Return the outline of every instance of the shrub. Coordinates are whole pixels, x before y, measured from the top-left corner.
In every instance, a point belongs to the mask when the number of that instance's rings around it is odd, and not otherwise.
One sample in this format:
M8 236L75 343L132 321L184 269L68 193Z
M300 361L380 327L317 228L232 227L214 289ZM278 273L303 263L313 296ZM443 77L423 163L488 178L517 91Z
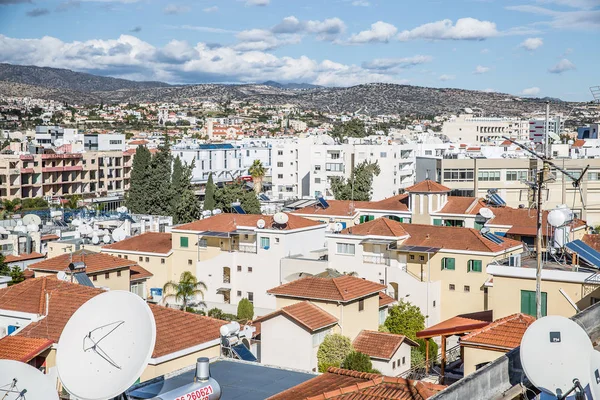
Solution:
M339 334L334 334L330 335L327 335L321 344L318 349L317 355L319 370L319 372L325 372L330 367L340 367L342 363L348 355L354 351L352 344L349 338Z
M224 319L226 319L223 317L224 315L223 311L220 309L215 307L207 311L209 312L206 314L210 317L223 320Z
M237 314L237 318L241 320L246 320L248 321L253 319L254 313L254 309L253 305L248 299L244 298L238 303Z
M355 371L361 372L365 372L369 373L373 370L371 361L368 355L357 351L353 351L347 355L341 365L342 368Z

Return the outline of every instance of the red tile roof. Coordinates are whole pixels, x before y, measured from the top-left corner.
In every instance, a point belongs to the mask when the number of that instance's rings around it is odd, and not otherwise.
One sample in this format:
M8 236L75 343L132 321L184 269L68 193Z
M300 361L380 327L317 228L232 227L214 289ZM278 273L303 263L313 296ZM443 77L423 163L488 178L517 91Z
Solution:
M436 182L427 179L412 186L405 189L406 192L425 193L446 193L451 191L451 189Z
M50 235L45 235L41 236L41 240L43 241L50 240L56 240L60 239L60 236L53 234L48 234Z
M291 297L316 300L339 301L346 302L375 294L386 288L385 286L380 284L356 277L345 275L334 278L305 277L274 288L266 292L278 296Z
M472 197L467 197L449 196L447 202L444 206L438 213L457 214L466 214L476 206L478 198Z
M328 399L343 400L425 400L442 390L445 386L419 381L407 380L403 378L397 378L330 367L327 372L269 398L268 400L324 400Z
M16 262L31 260L43 258L45 258L45 255L40 253L34 252L27 254L21 254L16 256L12 255L9 255L5 257L5 262L9 263Z
M460 339L461 345L473 345L497 348L508 351L519 346L521 342L522 337L527 329L536 319L528 315L517 313L495 321L480 329L471 332Z
M408 234L401 224L388 218L378 218L374 220L348 228L342 231L341 234L348 234L364 236L373 236L398 237L406 237Z
M174 230L183 231L188 231L203 232L207 231L226 232L233 232L239 227L256 227L258 219L263 219L266 223L266 229L269 229L273 224L273 216L253 214L232 214L224 213L208 218L196 221L186 224L174 227ZM284 230L292 230L318 226L323 224L322 223L305 218L292 214L287 214L289 218L288 222Z
M581 139L578 139L577 141L576 139L572 146L573 147L577 147L579 148L584 146L585 144L585 140Z
M406 338L404 335L400 335L375 331L362 330L353 342L354 349L371 357L386 360L390 360L404 342L413 347L418 347L418 344L410 339Z
M100 272L127 268L137 264L133 261L127 259L115 257L104 253L98 253L83 249L70 254L65 254L36 263L29 265L29 269L34 270L56 272L67 270L70 263L75 262L84 262L86 266L86 274L92 274Z
M418 338L427 338L454 333L455 334L471 332L475 330L486 326L490 324L490 322L473 319L460 316L456 316L416 333Z
M600 251L600 234L585 234L582 239L583 242L597 251Z
M304 301L284 307L274 312L257 319L260 323L273 318L282 315L294 321L306 329L310 332L314 332L320 329L336 324L339 320L319 307L307 301Z
M6 336L0 340L0 359L14 360L26 363L38 355L52 346L53 342L50 340L42 338L33 338L17 336Z
M379 307L381 308L388 305L395 303L398 300L396 300L392 297L388 295L383 292L380 292L379 295Z
M114 250L131 251L149 253L168 254L172 249L172 237L171 233L147 232L140 235L134 236L102 247L103 252Z
M357 208L362 208L362 206L368 202L344 200L327 200L329 207L324 209L319 203L296 210L291 214L308 215L343 216L353 217L357 212Z
M393 196L379 201L361 202L360 206L356 207L362 210L379 210L402 211L408 211L408 194L401 194L399 195Z
M147 279L153 276L153 274L139 265L134 265L130 267L130 281L134 281L143 280Z

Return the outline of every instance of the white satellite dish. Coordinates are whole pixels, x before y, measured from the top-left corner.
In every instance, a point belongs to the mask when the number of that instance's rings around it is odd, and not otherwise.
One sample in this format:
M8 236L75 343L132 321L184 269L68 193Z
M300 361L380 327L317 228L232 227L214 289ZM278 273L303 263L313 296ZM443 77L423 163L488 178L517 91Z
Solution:
M83 221L80 219L76 219L72 220L71 224L74 226L78 227L82 225Z
M486 234L490 232L490 229L486 227L483 227L480 231L481 234Z
M26 214L22 219L24 225L32 225L30 224L38 225L38 226L42 224L42 221L40 217L34 214Z
M92 244L96 245L99 244L100 240L98 236L94 235L93 237L92 235Z
M487 219L491 219L495 216L492 210L488 208L482 208L479 210L479 214L485 218Z
M525 373L531 383L541 391L556 397L569 391L573 386L573 379L578 379L584 388L590 383L590 365L593 348L589 335L575 322L562 316L547 316L536 321L530 325L523 336L520 348L520 358Z
M51 378L32 366L18 361L1 359L0 362L0 399L13 400L23 399L32 400L58 400L58 393Z
M343 229L343 225L339 222L335 224L334 227L335 232L341 232Z
M68 281L69 279L68 275L63 271L59 271L57 274L57 279L63 281Z
M213 216L214 215L218 215L222 213L222 210L220 209L216 209L212 211Z
M13 230L16 232L23 233L27 233L27 227L22 225L16 225Z
M117 242L123 240L124 238L125 240L126 234L122 229L118 228L112 232L112 237L113 241Z
M600 352L593 350L590 356L590 389L593 399L600 399Z
M263 229L266 225L266 223L264 219L259 219L257 222L257 226L259 229Z
M104 235L102 239L105 244L109 244L111 242L111 238L110 235L106 234L107 235Z
M27 231L30 232L35 232L39 231L39 225L33 224L28 224L26 227Z
M92 298L80 307L71 317L65 326L59 339L56 360L59 377L64 387L71 395L82 400L103 400L118 396L135 383L147 366L152 354L156 339L156 325L152 311L142 298L133 293L125 291L110 291Z
M556 141L560 142L561 140L560 136L554 132L549 132L549 137L555 141Z
M288 222L289 218L287 214L279 212L280 213L276 213L273 217L274 222L279 225L284 225Z

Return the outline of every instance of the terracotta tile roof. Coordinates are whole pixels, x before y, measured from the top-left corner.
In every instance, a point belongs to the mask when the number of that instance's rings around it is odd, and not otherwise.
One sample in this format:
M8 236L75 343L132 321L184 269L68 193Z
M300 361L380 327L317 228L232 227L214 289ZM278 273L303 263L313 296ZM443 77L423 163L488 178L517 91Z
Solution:
M477 203L478 198L472 197L467 197L449 196L446 204L438 213L457 214L467 214L470 210L474 208Z
M262 219L266 222L266 228L271 227L273 223L273 216L253 214L232 214L224 213L208 218L196 221L186 224L174 227L174 230L193 231L202 232L206 231L227 232L233 232L239 227L256 227L257 220ZM322 223L298 216L290 213L288 214L289 219L285 230L291 230L312 227L322 225Z
M310 332L314 332L320 329L336 324L339 320L319 307L307 301L303 301L282 308L274 312L257 319L261 323L265 321L281 315L288 317L299 324Z
M14 360L26 363L44 351L52 346L53 342L50 340L42 338L32 338L17 336L6 336L0 340L0 359Z
M487 346L495 348L500 348L508 351L519 346L521 342L522 337L527 329L536 319L528 315L517 313L497 320L482 328L471 332L460 339L461 345L470 345Z
M153 274L139 265L134 265L130 267L130 281L135 281L147 279L153 276Z
M395 303L398 300L396 300L392 297L388 295L383 292L380 292L379 295L379 308Z
M128 145L145 145L149 143L149 141L145 140L141 139L143 140L134 140L129 142Z
M50 235L45 235L41 236L41 240L43 241L50 240L57 240L61 238L57 235L53 234L48 234Z
M329 207L325 209L319 203L293 211L292 214L307 215L341 216L346 216L350 217L356 215L357 211L357 208L362 208L364 204L369 203L367 202L357 201L353 202L349 200L327 200Z
M416 333L418 338L428 338L442 335L443 334L455 333L456 334L470 332L486 326L490 324L490 322L473 319L460 316L456 316Z
M368 355L373 358L388 360L392 358L404 341L410 346L418 347L418 344L402 335L380 332L376 331L362 330L352 343L355 350Z
M426 382L410 380L354 371L331 367L327 372L278 394L269 398L269 400L324 400L328 399L345 400L425 400L447 387Z
M147 232L140 235L134 236L102 247L102 251L113 250L120 250L150 253L168 254L172 249L172 237L171 233Z
M408 211L408 194L401 194L399 195L393 196L379 201L361 202L360 206L356 207L362 210L379 210L402 211Z
M27 254L21 254L17 256L11 255L6 256L5 258L5 262L9 263L23 261L32 260L41 258L45 258L45 255L40 253L34 252Z
M412 186L405 189L406 192L427 193L443 193L450 192L451 189L436 182L427 179Z
M585 144L585 140L581 139L578 139L577 141L576 139L572 146L573 147L583 147Z
M348 228L342 231L341 234L347 234L363 236L373 236L398 237L405 237L409 235L399 222L384 217L382 218L378 218L374 220Z
M28 268L35 271L53 271L57 272L66 270L71 262L84 262L86 266L86 274L93 274L99 272L126 268L136 264L135 262L127 259L115 257L104 253L98 253L83 249L70 254L65 254L42 261L37 263L31 264Z
M512 142L508 140L505 140L499 145L504 146L511 146L513 143Z
M361 298L378 292L387 288L383 285L353 276L344 275L336 278L327 278L307 277L273 288L266 292L278 296L294 297L298 298L318 300L340 301L345 302Z
M594 249L600 252L600 234L585 234L582 239L583 242Z

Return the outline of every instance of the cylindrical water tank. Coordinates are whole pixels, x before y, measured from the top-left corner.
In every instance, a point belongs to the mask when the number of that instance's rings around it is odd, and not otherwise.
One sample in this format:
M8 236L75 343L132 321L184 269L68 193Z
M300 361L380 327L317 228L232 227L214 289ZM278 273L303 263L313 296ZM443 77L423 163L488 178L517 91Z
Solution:
M238 333L240 329L240 325L239 323L234 321L220 327L220 332L221 336L227 336Z
M564 225L568 223L573 220L573 215L572 211L568 208L564 206L560 206L548 213L548 222L551 226L555 227L559 227Z

